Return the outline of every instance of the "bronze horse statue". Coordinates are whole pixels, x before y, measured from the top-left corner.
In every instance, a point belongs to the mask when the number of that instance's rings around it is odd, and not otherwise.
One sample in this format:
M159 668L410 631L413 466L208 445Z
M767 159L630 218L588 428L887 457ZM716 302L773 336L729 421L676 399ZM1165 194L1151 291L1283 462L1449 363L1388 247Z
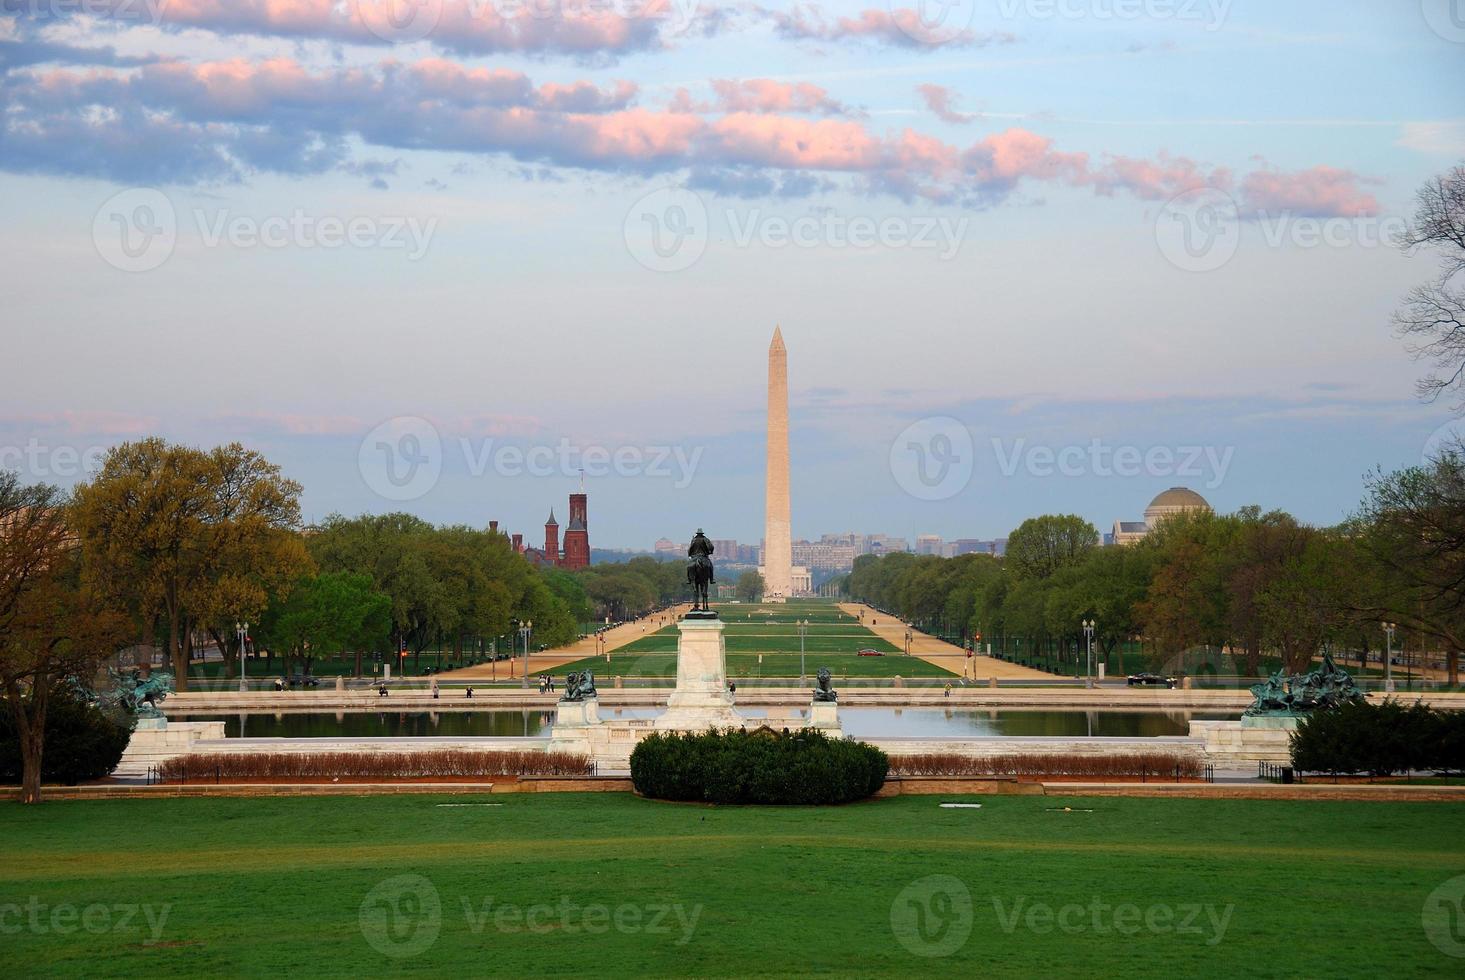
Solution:
M713 563L711 558L714 548L711 542L699 527L688 549L687 580L693 591L693 611L710 612L709 595L709 587L715 580Z

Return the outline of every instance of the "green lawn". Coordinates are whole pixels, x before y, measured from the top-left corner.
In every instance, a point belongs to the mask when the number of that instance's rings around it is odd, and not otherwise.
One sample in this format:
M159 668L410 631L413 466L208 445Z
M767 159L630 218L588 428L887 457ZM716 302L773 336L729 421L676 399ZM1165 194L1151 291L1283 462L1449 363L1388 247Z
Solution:
M625 794L526 796L131 800L0 806L5 855L0 864L0 960L9 976L476 975L710 976L823 975L986 976L1449 976L1462 965L1433 946L1421 917L1430 892L1465 871L1461 805L985 797L980 810L941 809L934 797L909 797L828 809L712 808L653 803Z
M894 655L879 657L859 657L854 655L817 652L811 647L805 657L806 672L812 677L819 667L828 667L836 679L847 677L954 677L958 675L919 658ZM676 673L676 653L635 653L624 649L612 652L609 665L603 657L593 657L556 667L553 672L558 675L574 670L589 669L602 679L614 676L674 678ZM761 664L758 654L729 652L726 657L728 675L732 678L763 677L799 677L800 658L798 652L763 654Z

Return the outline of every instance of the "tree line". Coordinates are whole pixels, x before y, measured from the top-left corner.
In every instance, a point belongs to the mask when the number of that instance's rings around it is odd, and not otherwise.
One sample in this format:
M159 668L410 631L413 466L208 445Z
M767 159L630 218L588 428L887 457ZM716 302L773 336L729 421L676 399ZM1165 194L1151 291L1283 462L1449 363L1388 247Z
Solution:
M1369 476L1365 501L1349 519L1336 527L1311 527L1284 513L1249 507L1225 516L1200 510L1168 517L1137 544L1104 547L1094 526L1073 514L1029 518L1010 536L1005 558L971 554L950 559L906 554L858 557L848 583L849 594L927 628L963 639L980 634L1000 650L1014 637L1045 650L1080 650L1084 621L1093 622L1096 653L1107 657L1124 643L1139 643L1149 667L1176 663L1180 654L1202 647L1230 655L1238 671L1254 675L1271 659L1293 672L1303 671L1322 650L1366 652L1385 649L1384 622L1396 625L1395 650L1407 639L1417 648L1443 654L1451 685L1459 683L1459 654L1465 647L1465 446L1456 440L1420 467Z

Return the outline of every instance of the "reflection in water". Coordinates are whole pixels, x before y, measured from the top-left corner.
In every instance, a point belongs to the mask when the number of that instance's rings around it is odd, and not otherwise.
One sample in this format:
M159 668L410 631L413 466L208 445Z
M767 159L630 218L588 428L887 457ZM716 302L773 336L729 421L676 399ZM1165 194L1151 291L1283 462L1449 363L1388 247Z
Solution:
M1031 736L1068 737L1140 737L1186 735L1191 720L1236 718L1236 713L1170 711L1022 710L977 709L973 710L870 707L846 707L838 712L845 732L856 737ZM554 721L554 710L524 710L517 711L439 712L387 711L230 715L178 715L178 720L224 720L227 737L302 737L488 737L547 736ZM751 720L804 717L805 709L779 709L775 718L767 709L747 708L743 713ZM662 710L647 708L614 708L615 718L640 719L657 717Z

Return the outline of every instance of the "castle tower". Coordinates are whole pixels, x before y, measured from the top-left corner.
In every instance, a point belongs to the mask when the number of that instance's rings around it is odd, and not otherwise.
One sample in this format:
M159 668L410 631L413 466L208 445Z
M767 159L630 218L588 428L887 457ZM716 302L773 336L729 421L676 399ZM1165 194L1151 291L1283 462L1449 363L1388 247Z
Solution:
M558 564L560 560L559 541L559 527L552 510L545 525L545 539L544 550L545 560L551 564Z
M588 537L587 496L583 490L577 493L572 493L569 497L569 519L564 538L564 552L562 564L566 569L575 570L588 567L590 563L590 549Z
M785 601L793 593L789 469L787 357L781 330L776 326L768 354L768 382L764 552L762 557L765 601Z

